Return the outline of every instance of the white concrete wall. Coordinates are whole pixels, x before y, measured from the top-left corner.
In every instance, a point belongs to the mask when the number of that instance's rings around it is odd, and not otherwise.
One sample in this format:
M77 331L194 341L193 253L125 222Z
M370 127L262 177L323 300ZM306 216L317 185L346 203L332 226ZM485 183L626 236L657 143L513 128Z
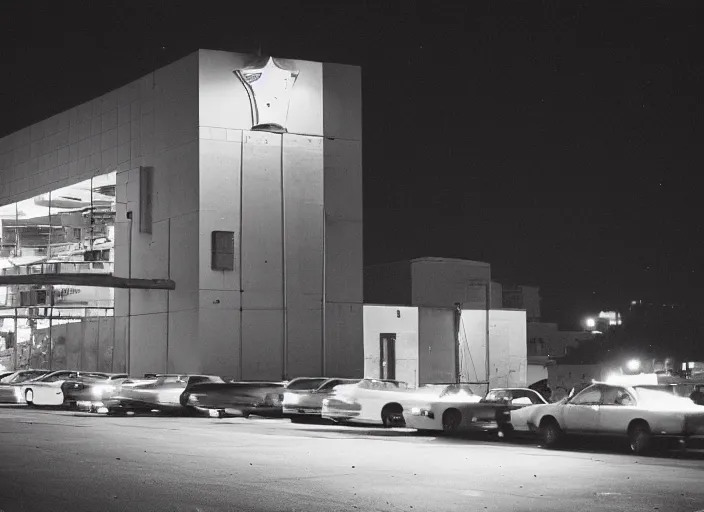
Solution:
M363 373L362 298L361 79L359 68L296 60L300 73L293 89L286 135L250 131L252 123L249 98L233 71L242 68L251 57L234 53L200 50L199 55L199 124L201 143L200 286L201 302L200 340L221 357L208 359L205 369L249 379L290 377L323 374L358 377ZM235 231L235 272L215 272L210 269L210 235L213 230Z
M526 311L492 310L489 317L490 325L490 349L489 356L491 372L490 377L490 388L501 387L526 387L527 360L526 347Z
M364 378L380 378L380 334L396 334L395 348L396 356L396 379L407 383L417 388L419 380L418 363L419 338L418 321L418 308L413 307L364 305Z
M455 352L454 313L453 309L428 308L419 308L419 384L436 383L444 383L455 382Z
M487 337L486 331L487 319L486 311L474 310L462 310L459 334L460 345L459 352L461 381L466 382L482 382L487 381L486 351Z
M543 364L539 364L529 363L527 367L526 380L526 385L530 386L542 380L548 379L548 371L547 367Z
M463 309L485 309L487 292L483 284L489 284L491 277L490 265L488 263L438 258L423 258L411 261L412 283L412 304L421 307L443 307L452 308L457 301L462 304Z
M200 371L202 352L198 336L198 272L199 181L198 100L198 54L194 53L140 80L144 87L139 98L140 112L132 121L130 133L135 136L130 169L119 171L117 177L117 196L115 270L116 276L154 279L169 278L177 282L175 291L143 290L116 290L116 317L127 317L128 301L131 315L125 322L129 331L129 371L135 375L151 372ZM140 166L151 167L153 171L152 233L140 233ZM132 223L127 218L127 212L132 212Z
M490 387L525 386L527 365L526 346L526 320L524 311L493 310L489 311L489 354L490 368L489 379ZM460 331L460 367L463 381L487 381L486 362L486 311L474 310L463 310Z

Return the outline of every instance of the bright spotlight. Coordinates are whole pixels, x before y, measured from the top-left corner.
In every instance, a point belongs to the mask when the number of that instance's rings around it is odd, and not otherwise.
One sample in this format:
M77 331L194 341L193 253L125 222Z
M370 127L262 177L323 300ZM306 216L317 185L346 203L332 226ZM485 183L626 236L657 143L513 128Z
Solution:
M640 361L636 359L632 359L627 362L627 369L632 372L638 371L640 368Z
M586 326L589 328L593 328L596 326L596 322L594 318L587 318L586 321Z

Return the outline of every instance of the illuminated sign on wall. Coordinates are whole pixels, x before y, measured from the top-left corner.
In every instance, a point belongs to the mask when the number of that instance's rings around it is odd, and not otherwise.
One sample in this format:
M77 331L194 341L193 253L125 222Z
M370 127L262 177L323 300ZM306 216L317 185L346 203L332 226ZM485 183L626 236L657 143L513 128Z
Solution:
M247 91L252 112L252 130L281 133L286 132L286 124L289 108L291 93L299 73L294 61L269 57L259 57L255 61L241 69L233 71L240 80Z

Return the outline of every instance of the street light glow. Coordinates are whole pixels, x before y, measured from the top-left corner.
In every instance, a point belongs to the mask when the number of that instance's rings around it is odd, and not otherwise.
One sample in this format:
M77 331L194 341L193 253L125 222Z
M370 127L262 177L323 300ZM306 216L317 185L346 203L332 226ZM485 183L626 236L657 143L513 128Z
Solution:
M589 328L593 328L596 326L596 322L594 318L587 318L586 321L586 326Z
M640 361L636 359L632 359L628 361L626 366L628 370L634 372L639 370L640 368Z

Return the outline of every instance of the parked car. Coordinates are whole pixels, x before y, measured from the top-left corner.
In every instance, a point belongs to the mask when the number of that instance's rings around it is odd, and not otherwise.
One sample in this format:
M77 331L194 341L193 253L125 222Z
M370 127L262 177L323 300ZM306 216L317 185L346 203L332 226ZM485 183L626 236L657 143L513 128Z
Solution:
M21 384L26 381L39 377L48 373L48 370L21 370L5 374L0 381L0 403L24 403L25 401L22 392Z
M62 383L61 388L64 395L64 404L70 406L75 406L80 409L91 410L105 406L102 402L103 398L108 398L117 391L117 386L127 379L129 375L122 373L110 373L97 372L93 373L84 373L80 376L72 377Z
M220 416L226 415L247 417L253 414L268 417L281 417L283 397L286 382L236 382L212 382L196 384L184 391L181 397L181 404L198 411L211 413Z
M530 431L541 435L545 446L549 448L558 447L566 436L610 436L627 438L632 452L641 454L649 449L654 438L666 438L678 440L686 444L704 439L704 406L697 405L688 398L681 397L665 390L610 385L603 383L594 383L577 394L558 403L534 406L526 420Z
M288 383L283 394L283 414L293 422L301 422L312 419L321 419L322 406L323 400L331 395L335 387L341 385L358 383L360 379L322 378L297 378Z
M478 396L472 393L468 385L456 385L456 387L450 387L442 394L434 399L406 410L404 416L407 426L426 431L442 431L446 433L453 433L459 431L492 432L499 431L507 419L507 412L512 409L524 407L533 403L547 403L541 395L533 390L525 388L502 388L490 390L485 397Z
M382 425L386 427L404 426L404 403L412 401L416 397L416 393L437 393L432 390L409 390L407 383L395 380L363 379L356 383L336 386L332 395L322 401L321 417L338 422Z
M62 389L62 385L65 380L81 376L83 372L67 370L59 370L42 375L33 379L21 383L21 388L20 395L29 406L61 406L64 402L64 397Z
M165 412L187 412L181 401L181 396L185 390L199 383L224 383L222 377L207 375L169 374L160 374L153 378L148 377L143 379L128 379L119 384L112 395L102 400L104 408L99 408L97 412L118 413L132 411L151 411L155 410Z

